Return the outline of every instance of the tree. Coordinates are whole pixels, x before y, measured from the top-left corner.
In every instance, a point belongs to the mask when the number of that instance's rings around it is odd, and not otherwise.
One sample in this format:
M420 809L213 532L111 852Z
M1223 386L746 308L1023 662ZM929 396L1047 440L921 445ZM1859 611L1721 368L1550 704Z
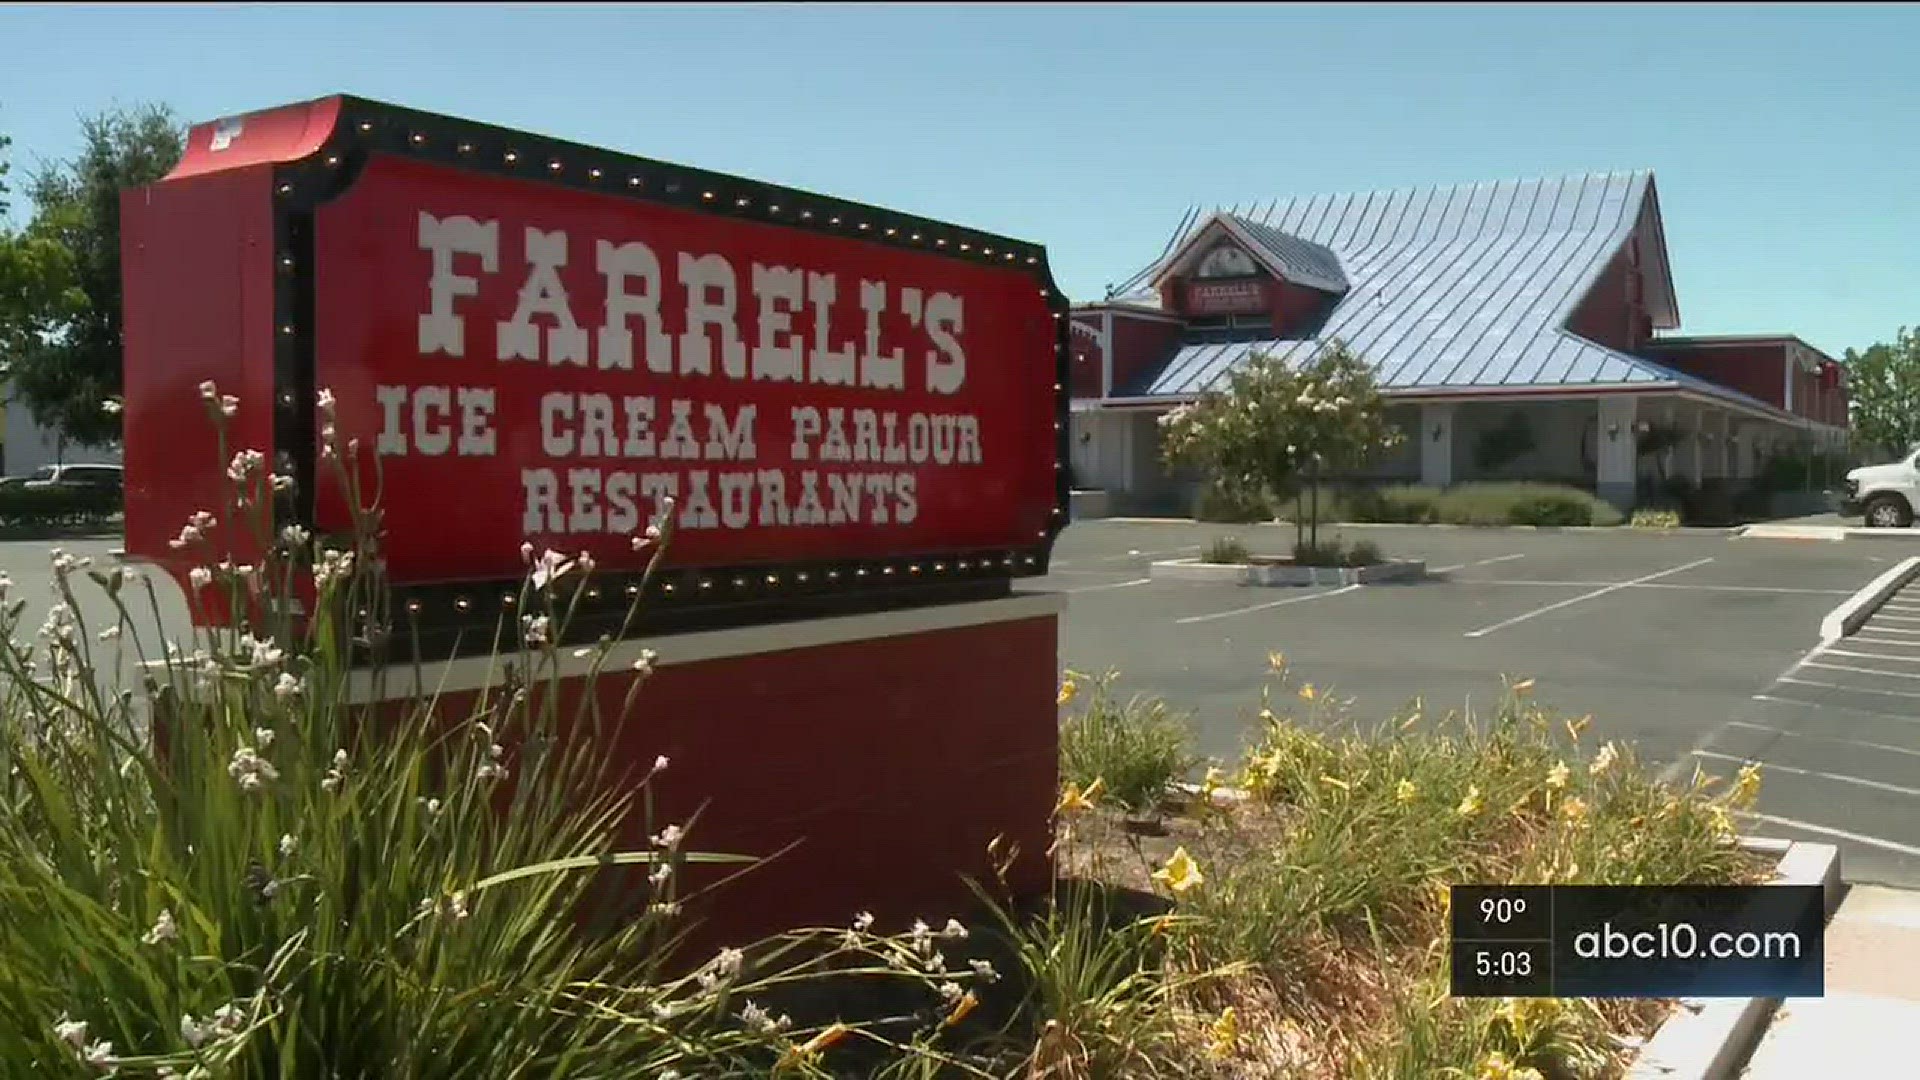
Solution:
M1861 353L1849 348L1844 356L1851 409L1851 427L1860 442L1894 454L1904 453L1920 441L1920 330L1901 327L1892 343L1876 343Z
M1303 479L1311 483L1326 475L1361 468L1371 456L1397 445L1403 435L1390 425L1370 367L1338 340L1333 340L1297 371L1272 354L1256 353L1229 374L1225 391L1210 391L1191 404L1178 407L1162 417L1163 453L1172 464L1198 468L1230 493L1280 500L1293 496ZM1319 519L1317 489L1307 514L1307 542L1317 548Z
M46 167L33 176L25 189L35 205L35 217L21 233L0 238L0 352L12 391L66 438L85 445L101 445L119 439L119 414L103 406L122 390L121 286L119 204L120 190L160 180L179 160L184 148L184 129L164 105L110 109L82 120L83 147L76 159Z

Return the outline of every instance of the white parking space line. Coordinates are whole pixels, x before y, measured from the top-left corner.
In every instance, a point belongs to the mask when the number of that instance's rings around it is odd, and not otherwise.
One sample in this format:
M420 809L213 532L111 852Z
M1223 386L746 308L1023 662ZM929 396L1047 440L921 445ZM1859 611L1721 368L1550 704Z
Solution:
M1908 714L1896 714L1865 709L1856 706L1813 702L1794 698L1780 697L1763 693L1753 695L1753 700L1819 710L1832 710L1880 719L1892 720L1904 723L1920 725L1920 716Z
M1892 697L1920 699L1920 693L1901 691L1884 690L1812 680L1805 680L1794 677L1783 677L1777 682L1809 686L1825 689Z
M1909 639L1893 639L1853 636L1842 639L1844 643L1851 644L1874 645L1899 648L1903 647L1908 648L1920 646L1920 642Z
M1909 855L1920 856L1920 848L1889 840L1773 815L1743 811L1735 811L1735 815L1758 821L1796 829Z
M1808 668L1814 668L1865 674L1885 677L1915 679L1920 679L1920 673L1910 672L1894 672L1848 665L1828 664L1817 660L1804 665Z
M1175 619L1175 625L1187 625L1254 612L1287 605L1311 601L1352 592L1364 587L1358 583L1325 592L1293 597L1225 611Z
M1869 619L1867 625L1863 626L1863 629L1873 633L1888 633L1898 635L1911 635L1920 636L1920 628L1906 628L1887 626L1872 626L1873 619Z
M1913 611L1920 612L1920 604L1900 602L1889 600L1882 605L1883 608L1899 611Z
M1639 584L1652 581L1714 562L1713 557L1707 557L1627 581L1615 583L1602 588L1551 604L1464 634L1468 638L1478 638L1536 617Z
M1854 591L1785 587L1691 584L1651 582L1626 586L1635 589L1783 594L1851 596ZM1560 588L1606 586L1618 583L1601 581L1524 580L1512 579L1470 579L1460 584L1483 585L1554 587ZM1441 568L1434 573L1454 568Z
M1761 769L1764 776L1767 771L1805 776L1913 797L1920 797L1920 788L1910 787L1841 774L1786 766L1764 761L1755 762L1751 759L1709 751L1694 751L1694 756L1740 764L1757 763Z
M1883 619L1895 622L1915 624L1920 624L1920 617L1896 615L1887 614L1883 611L1877 611L1870 617L1875 620Z
M1897 754L1920 758L1920 750L1866 741L1834 738L1825 736L1809 735L1783 729L1742 721L1730 721L1727 726L1769 733L1781 737L1807 741L1813 741L1867 748L1882 752Z
M1471 562L1450 565L1431 569L1428 573L1448 573L1466 568L1490 565L1525 558L1525 554L1512 554Z
M1920 663L1920 656L1901 656L1878 653L1866 653L1835 649L1829 649L1823 655L1875 660L1885 660L1899 662ZM1849 643L1856 643L1858 639L1842 639Z
M1068 593L1078 593L1135 586L1149 583L1152 579L1148 577L1144 577L1124 581L1080 586L1059 590Z

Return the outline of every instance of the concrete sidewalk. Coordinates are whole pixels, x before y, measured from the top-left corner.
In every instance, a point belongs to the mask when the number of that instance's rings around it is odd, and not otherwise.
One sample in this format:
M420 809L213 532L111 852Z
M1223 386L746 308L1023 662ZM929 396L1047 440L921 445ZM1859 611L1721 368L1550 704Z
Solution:
M1834 1074L1836 1065L1844 1066L1844 1076L1915 1076L1915 1040L1920 1031L1920 892L1861 885L1851 888L1830 922L1825 937L1826 997L1785 1001L1742 1074L1748 1080L1794 1080Z

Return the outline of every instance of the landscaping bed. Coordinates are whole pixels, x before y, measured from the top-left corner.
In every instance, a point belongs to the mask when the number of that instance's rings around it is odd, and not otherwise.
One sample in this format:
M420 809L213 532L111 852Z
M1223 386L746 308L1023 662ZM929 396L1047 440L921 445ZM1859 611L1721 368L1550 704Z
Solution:
M1165 913L1140 915L1153 929L1138 962L1142 977L1182 987L1163 1007L1174 1063L1153 1074L1252 1077L1619 1077L1644 1041L1673 1011L1674 1002L1643 1000L1458 1000L1447 997L1446 886L1467 883L1757 883L1771 876L1771 860L1739 846L1730 815L1756 794L1759 774L1748 768L1726 789L1698 774L1684 787L1663 786L1618 743L1598 743L1586 720L1557 717L1533 701L1531 680L1518 681L1491 717L1427 716L1417 705L1363 731L1333 694L1288 680L1283 659L1274 657L1274 684L1262 698L1260 734L1234 769L1211 771L1195 793L1143 783L1137 757L1167 762L1165 706L1113 697L1110 679L1087 683L1085 708L1064 729L1061 874L1127 895L1162 897ZM1121 789L1104 781L1107 769L1132 776ZM1129 728L1162 735L1130 739L1116 734Z
M1149 576L1157 580L1235 583L1258 586L1346 585L1425 577L1425 561L1386 559L1370 541L1347 544L1338 538L1323 543L1297 542L1291 555L1252 554L1236 537L1223 537L1198 558L1157 561L1150 564Z

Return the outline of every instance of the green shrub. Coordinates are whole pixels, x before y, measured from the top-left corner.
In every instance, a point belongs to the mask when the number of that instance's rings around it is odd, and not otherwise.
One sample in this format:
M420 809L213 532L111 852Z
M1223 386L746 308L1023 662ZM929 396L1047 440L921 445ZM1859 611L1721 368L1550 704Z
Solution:
M1366 540L1361 540L1352 544L1347 553L1347 566L1362 567L1376 565L1386 560L1376 543Z
M1232 524L1242 524L1268 522L1274 519L1273 507L1264 496L1209 481L1201 487L1195 501L1194 518L1202 522Z
M1680 527L1681 519L1678 512L1670 509L1642 508L1634 510L1629 524L1634 528L1663 529Z
M1438 508L1442 493L1439 488L1417 485L1398 485L1378 489L1379 516L1367 520L1389 523L1426 524L1438 521Z
M104 525L123 510L121 492L112 488L79 486L36 488L12 486L0 489L0 528L15 529L94 527Z
M1107 798L1128 810L1141 811L1156 808L1195 763L1189 751L1190 733L1185 719L1172 712L1163 701L1136 696L1124 702L1115 699L1111 689L1118 672L1109 672L1094 681L1068 671L1060 697L1065 706L1078 696L1081 684L1091 681L1085 707L1062 720L1060 750L1062 779L1085 791L1098 781Z
M1202 563L1236 565L1246 563L1250 554L1248 548L1236 537L1227 536L1216 538L1201 555Z
M1585 491L1562 485L1531 482L1472 482L1449 488L1437 500L1437 517L1443 523L1480 526L1513 525L1553 526L1615 525L1623 521L1620 512L1610 504Z

